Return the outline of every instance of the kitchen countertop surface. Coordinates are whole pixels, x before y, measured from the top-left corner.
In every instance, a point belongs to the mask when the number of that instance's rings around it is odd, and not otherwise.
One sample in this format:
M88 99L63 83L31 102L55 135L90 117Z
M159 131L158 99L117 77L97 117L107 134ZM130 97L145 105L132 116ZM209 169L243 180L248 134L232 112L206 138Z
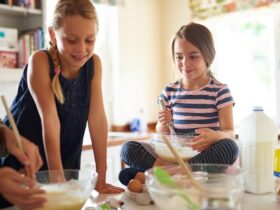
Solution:
M120 145L124 143L124 142L128 140L139 141L143 141L147 140L151 138L151 133L147 133L145 132L141 133L125 132L109 132L108 135L107 147L113 146ZM92 149L92 147L90 137L88 131L85 132L85 133L83 145L83 150Z
M280 208L280 203L277 203L272 193L261 195L257 195L246 193L245 192L243 199L241 203L241 208L237 209L238 210L279 210ZM123 200L124 201L124 205L122 206L121 210L158 210L154 204L146 205L139 205L134 202L128 195L126 192L118 195L109 195L110 197L114 197L114 198ZM94 210L94 208L89 208L93 206L93 204L91 199L89 199L85 205L82 210ZM108 195L99 195L97 199L98 202L101 202L107 199L108 199ZM1 210L19 210L19 209L15 207L12 207L3 209Z
M241 203L241 207L236 210L279 210L280 208L280 203L277 203L273 194L271 193L261 195L257 195L248 193L244 193L244 195L243 199ZM124 200L124 204L121 209L124 210L158 210L158 209L154 204L146 205L139 205L134 202L128 195L126 192L119 195L113 196L114 197L118 199ZM100 202L104 201L109 196L101 195L96 199ZM83 210L87 210L86 206L87 207L91 207L92 205L92 201L88 200L83 209ZM90 208L88 208L88 210L93 210Z

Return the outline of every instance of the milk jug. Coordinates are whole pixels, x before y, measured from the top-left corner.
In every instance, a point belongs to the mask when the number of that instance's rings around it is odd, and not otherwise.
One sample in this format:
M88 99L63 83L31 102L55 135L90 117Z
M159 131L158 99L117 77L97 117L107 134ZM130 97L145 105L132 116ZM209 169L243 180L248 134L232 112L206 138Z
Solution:
M245 190L252 193L259 194L268 193L273 191L273 157L274 147L277 143L278 139L278 133L276 124L264 113L263 107L254 107L253 112L242 121L239 127L238 131L240 147L240 151L241 167L244 167L246 171L245 180Z

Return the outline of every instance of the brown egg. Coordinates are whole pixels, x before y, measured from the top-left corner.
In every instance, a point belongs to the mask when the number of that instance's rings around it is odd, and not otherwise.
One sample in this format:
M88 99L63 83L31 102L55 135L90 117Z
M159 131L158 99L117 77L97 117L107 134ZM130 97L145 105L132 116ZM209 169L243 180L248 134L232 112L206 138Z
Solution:
M144 190L143 189L142 185L140 181L136 179L131 179L129 183L128 184L127 188L132 192L135 192L140 193Z
M139 180L141 183L141 184L145 184L145 176L143 172L138 172L134 178L135 179Z

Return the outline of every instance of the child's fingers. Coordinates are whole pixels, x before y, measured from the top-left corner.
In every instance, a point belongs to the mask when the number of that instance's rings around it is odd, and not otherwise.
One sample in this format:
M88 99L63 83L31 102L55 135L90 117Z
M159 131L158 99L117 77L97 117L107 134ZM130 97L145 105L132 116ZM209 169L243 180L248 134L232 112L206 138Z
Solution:
M10 150L11 154L13 154L23 165L27 166L30 165L30 162L28 158L25 153L18 148L13 148L11 152Z

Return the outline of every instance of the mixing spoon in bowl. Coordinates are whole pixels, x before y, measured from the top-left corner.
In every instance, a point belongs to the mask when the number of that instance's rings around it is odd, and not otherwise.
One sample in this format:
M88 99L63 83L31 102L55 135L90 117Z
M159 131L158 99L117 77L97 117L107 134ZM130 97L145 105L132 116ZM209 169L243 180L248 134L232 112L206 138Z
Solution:
M169 124L168 122L168 126L170 133L170 135L175 136L176 134L175 130L174 129L173 124L171 121ZM162 110L166 110L167 109L164 102L163 98L159 97L158 100L160 106Z

